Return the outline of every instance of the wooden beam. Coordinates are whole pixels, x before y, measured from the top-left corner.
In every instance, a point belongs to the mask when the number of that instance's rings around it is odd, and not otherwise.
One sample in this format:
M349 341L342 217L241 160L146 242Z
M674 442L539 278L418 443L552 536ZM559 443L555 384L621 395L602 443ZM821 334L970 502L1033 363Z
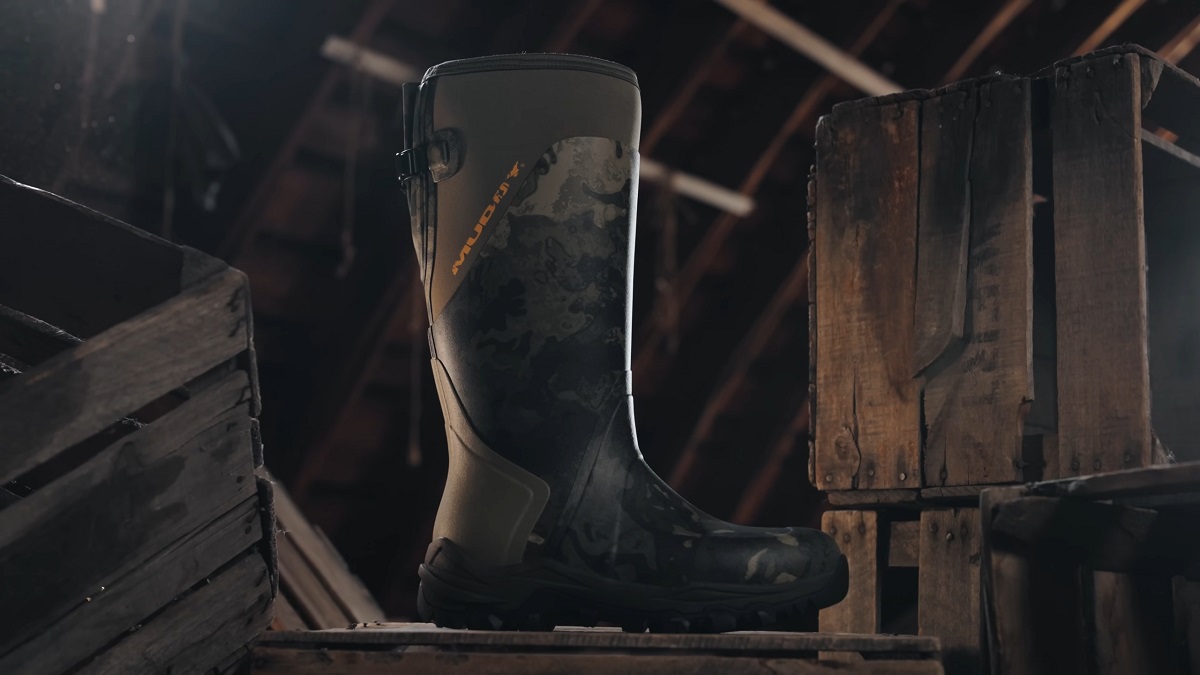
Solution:
M1079 56L1101 47L1105 41L1139 9L1144 5L1146 0L1122 0L1109 15L1073 52L1073 56Z
M827 74L821 77L804 95L763 153L751 168L739 189L740 194L750 196L754 195L789 141L816 113L820 105L840 81L835 76ZM713 261L724 247L739 219L728 213L720 216L705 234L674 282L671 301L679 306L686 304ZM651 361L659 357L658 348L673 328L660 323L650 325L646 338L642 339L635 352L633 373L645 372ZM849 53L858 56L872 43L905 0L890 0L879 12L875 18L849 48ZM652 316L663 315L656 309Z
M306 134L339 82L342 75L339 69L329 69L316 91L246 204L226 234L217 251L222 258L231 261L236 260L251 241L260 223L262 214L271 199L276 181L292 163L304 140ZM368 6L349 37L350 42L357 44L366 43L396 3L396 0L374 0Z
M1031 4L1031 0L1006 0L999 10L985 26L981 33L969 44L967 48L941 80L944 85L961 79L970 67L989 45ZM1145 0L1134 0L1140 2Z
M825 67L829 71L869 95L876 96L899 92L902 88L860 61L856 57L832 44L811 30L770 5L754 0L715 0L720 4L766 33L776 38Z
M557 26L552 30L551 35L544 47L544 51L548 53L562 53L567 52L577 36L591 18L602 5L604 0L577 0L575 7L569 10Z
M809 406L803 405L798 410L786 427L777 437L766 460L743 493L731 520L736 523L749 524L757 520L763 509L767 499L772 493L783 473L783 466L795 450L797 443L804 443L809 427Z
M1160 57L1166 62L1176 65L1193 51L1200 41L1200 14L1159 50Z

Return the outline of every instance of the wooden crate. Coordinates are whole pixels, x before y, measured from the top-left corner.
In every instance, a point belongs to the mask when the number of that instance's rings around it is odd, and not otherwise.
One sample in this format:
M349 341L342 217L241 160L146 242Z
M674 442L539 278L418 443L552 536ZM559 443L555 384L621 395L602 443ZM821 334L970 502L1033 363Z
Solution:
M337 551L321 530L306 519L281 485L272 482L277 525L277 538L280 593L275 601L275 616L271 625L272 630L312 630L347 627L354 624L385 621L385 614L374 598L358 578L353 575Z
M1136 47L1120 47L1065 61L1034 77L992 76L931 92L919 91L839 105L819 123L813 205L812 481L819 489L901 491L877 500L938 499L946 488L1022 482L1147 466L1163 458L1162 445L1183 457L1200 459L1199 376L1200 306L1200 233L1192 223L1200 198L1200 98L1200 81Z
M0 673L146 673L206 671L234 663L269 621L276 583L270 487L254 475L262 459L256 432L258 409L247 284L244 275L195 251L175 246L44 192L0 178L0 472L0 608Z
M1021 486L994 488L983 491L983 583L989 659L993 673L1009 673L1065 675L1079 673L1200 673L1200 564L1200 461Z
M839 105L818 126L816 168L810 191L811 282L810 479L838 510L823 521L851 558L852 587L846 602L822 613L822 630L880 630L883 572L896 565L891 551L915 551L916 578L919 632L942 637L948 672L972 672L979 660L979 495L984 487L1128 469L1169 461L1169 448L1184 458L1200 460L1200 264L1200 232L1192 222L1200 204L1200 82L1140 48L1126 46L1071 59L1030 77L992 76L933 91L916 91Z
M267 634L252 652L253 673L300 675L335 672L368 675L377 673L472 674L558 673L571 675L694 674L780 674L815 675L819 673L933 675L942 673L936 638L750 632L709 635L631 634L615 629L562 629L551 632L506 632L442 630L427 624L385 624L361 629L276 633Z

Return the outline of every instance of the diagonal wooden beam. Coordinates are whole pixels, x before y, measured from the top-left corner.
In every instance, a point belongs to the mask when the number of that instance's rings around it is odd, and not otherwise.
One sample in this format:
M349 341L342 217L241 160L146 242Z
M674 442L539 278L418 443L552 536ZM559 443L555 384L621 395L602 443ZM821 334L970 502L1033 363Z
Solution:
M1200 16L1197 16L1175 36L1162 47L1158 52L1162 59L1167 62L1176 65L1194 51L1200 40Z
M817 112L820 105L840 81L835 75L825 74L807 91L747 175L738 191L747 196L754 195L789 141ZM680 307L688 301L711 264L723 248L740 218L724 213L705 234L674 283L671 300ZM636 376L646 371L672 327L659 323L650 325L648 335L640 341L632 369ZM872 43L895 14L905 0L892 0L880 10L875 18L847 50L850 54L858 56ZM657 309L650 316L663 316L667 315Z
M818 63L837 76L868 94L874 96L884 95L901 91L901 87L858 60L856 55L844 51L777 9L768 4L754 0L715 0L720 4L769 35L783 42Z
M235 261L250 242L256 232L264 211L270 201L276 181L292 163L308 131L320 114L325 104L335 89L342 76L340 68L330 68L324 77L265 174L259 182L247 203L231 226L217 250L218 255L228 261ZM350 35L350 41L359 45L367 42L395 5L397 0L374 0L367 7Z
M802 405L773 443L772 448L761 468L745 489L730 521L741 524L749 524L755 522L762 511L767 499L771 494L783 473L784 463L794 454L798 440L805 437L809 428L809 414L810 406Z
M603 0L578 0L575 7L567 12L557 26L552 30L551 35L544 45L544 51L548 53L562 53L568 51L576 38L603 3Z
M1122 0L1109 15L1074 51L1073 56L1078 56L1092 51L1102 46L1105 41L1139 9L1144 5L1146 0Z
M970 67L994 40L1030 5L1032 0L1007 0L971 43L942 79L942 84L948 84L960 80ZM1138 3L1145 0L1133 0Z

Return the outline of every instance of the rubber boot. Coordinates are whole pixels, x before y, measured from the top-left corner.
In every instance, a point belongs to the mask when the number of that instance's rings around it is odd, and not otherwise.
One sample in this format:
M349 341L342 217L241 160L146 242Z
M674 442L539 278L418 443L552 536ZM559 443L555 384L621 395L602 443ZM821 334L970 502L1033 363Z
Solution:
M637 631L701 632L764 628L838 602L847 592L847 565L832 539L815 529L743 527L709 517L672 491L643 461L635 434L630 372L631 284L637 187L640 96L634 72L610 62L580 56L532 54L460 60L437 65L405 90L406 150L398 156L411 210L415 243L428 302L433 371L445 418L450 457L447 482L420 577L419 614L440 626L498 629L538 629L609 622Z

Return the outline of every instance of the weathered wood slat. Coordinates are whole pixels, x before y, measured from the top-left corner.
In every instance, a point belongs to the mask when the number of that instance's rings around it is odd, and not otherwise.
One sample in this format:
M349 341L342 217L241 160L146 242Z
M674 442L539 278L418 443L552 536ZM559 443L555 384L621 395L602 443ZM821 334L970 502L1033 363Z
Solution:
M255 552L250 552L212 578L211 583L200 586L137 631L132 632L79 671L89 675L124 675L196 672L203 672L229 655L230 645L244 645L251 642L270 621L271 595L267 569L262 557Z
M183 250L130 226L62 198L0 177L0 303L38 318L82 338L89 338L174 296L179 292ZM32 251L54 251L54 256L30 255Z
M280 594L275 597L273 609L274 613L271 625L271 630L282 631L295 631L308 629L308 625L292 605L285 595Z
M303 556L290 538L285 535L277 537L282 592L305 620L306 626L317 628L343 628L355 622L337 604L328 590L317 577L312 569L306 565Z
M27 364L36 365L78 344L80 339L36 318L0 304L0 353L17 358Z
M914 333L912 318L916 281L912 266L916 257L918 177L918 101L903 101L881 105L844 106L822 119L817 132L817 179L815 248L817 287L816 313L818 349L816 387L818 395L815 423L815 475L819 489L878 489L920 487L920 396L912 372Z
M980 621L980 555L981 537L978 508L929 510L922 512L920 523L920 564L918 572L918 626L920 634L939 637L943 648L943 662L951 672L978 672L980 665L981 626Z
M1147 344L1147 293L1144 269L1146 257L1142 207L1141 102L1139 55L1128 53L1056 67L1051 95L1052 160L1053 164L1057 310L1060 473L1067 475L1091 474L1145 465L1151 461L1150 401Z
M461 650L491 651L503 647L533 651L550 650L602 650L707 653L743 652L747 654L813 654L819 651L855 652L881 658L887 655L936 656L940 651L940 642L933 637L819 633L756 632L751 631L719 634L626 633L616 628L569 628L546 632L521 631L517 632L440 629L428 624L406 624L400 623L353 629L278 632L263 635L259 644L266 647L327 648L331 650L342 647L369 646L373 649L420 645L454 647Z
M1107 572L1094 572L1093 588L1096 674L1101 675L1123 675L1127 673L1153 673L1167 675L1180 672L1177 651L1172 648L1173 635L1162 627L1172 625L1173 615L1171 579L1167 577L1135 577Z
M915 489L910 490L855 490L831 491L827 493L826 497L831 505L842 507L901 506L916 506L919 500L920 492Z
M899 675L940 675L944 672L940 663L933 661L868 661L856 663L836 663L765 657L662 655L579 654L567 656L543 654L480 654L384 653L365 651L315 651L259 647L253 654L253 673L299 675L337 673L353 673L357 675L389 675L407 673L418 673L431 675L456 674L502 675L532 673L551 675L627 675L632 674L701 675L862 675L884 673Z
M913 372L914 376L922 372L951 349L960 349L963 336L966 305L967 258L970 226L970 166L975 126L976 97L974 88L968 88L923 101L921 105L920 140L920 188L918 226L916 299L914 312L915 338Z
M4 453L0 454L0 484L8 482L129 413L248 348L249 309L244 275L231 269L205 281L178 296L51 359L21 378L0 384L0 438L4 439Z
M245 397L248 386L245 374L239 372L150 425L122 438L113 446L31 496L0 511L0 565L7 578L21 579L21 583L0 585L0 605L10 609L0 614L0 653L5 653L92 595L130 572L180 536L213 520L255 494Z
M964 348L950 357L944 367L930 369L924 392L924 417L927 426L924 477L925 485L949 486L1021 481L1023 477L1021 458L1024 419L1033 396L1032 353L1032 185L1031 82L1023 78L998 78L977 85L978 110L968 131L974 138L959 162L969 164L969 197L945 196L969 203L970 225ZM936 117L926 123L948 124ZM952 128L950 134L964 133Z
M0 659L0 673L49 673L62 672L87 658L161 608L166 600L180 595L260 540L262 536L257 499L249 499L218 519L172 544L102 591L95 594L65 617Z
M888 567L918 567L920 558L921 527L919 520L893 521L889 523Z
M840 603L819 611L819 624L824 632L870 634L879 632L881 621L881 559L879 514L874 511L826 511L822 517L822 530L834 538L849 564L850 581L848 594Z
M1038 483L1030 487L1030 493L1045 496L1085 497L1095 500L1117 498L1130 498L1151 495L1193 495L1196 503L1200 503L1200 461L1145 467L1134 470Z
M335 603L338 610L336 622L310 626L310 628L327 628L342 627L346 624L382 621L386 618L385 614L360 580L351 573L345 562L322 532L307 520L287 493L276 484L274 492L274 501L279 529L278 540L289 544L289 548L281 548L281 556L300 554L298 559L285 561L291 566L304 568L295 571L310 575L318 586L312 587L311 591L326 595ZM282 579L286 592L295 594L289 587L293 582L289 574Z

